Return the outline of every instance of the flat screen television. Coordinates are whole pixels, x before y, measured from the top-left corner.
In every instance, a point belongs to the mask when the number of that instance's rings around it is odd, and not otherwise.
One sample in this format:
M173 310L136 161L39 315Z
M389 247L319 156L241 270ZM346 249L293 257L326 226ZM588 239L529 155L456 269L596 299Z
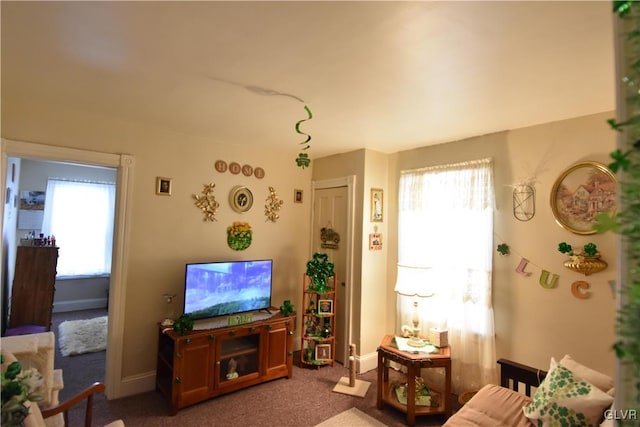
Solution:
M190 314L194 320L228 315L257 310L269 309L271 305L272 279L272 260L249 260L247 261L224 261L186 264L184 302L184 314Z

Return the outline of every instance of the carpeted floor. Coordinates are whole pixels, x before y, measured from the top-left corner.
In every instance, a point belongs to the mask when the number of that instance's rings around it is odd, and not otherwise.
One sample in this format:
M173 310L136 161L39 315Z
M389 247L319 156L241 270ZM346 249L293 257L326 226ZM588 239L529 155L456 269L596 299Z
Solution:
M351 408L356 408L389 427L406 426L406 415L388 406L382 409L376 408L377 386L377 370L361 374L357 378L372 383L364 397L352 396L332 391L341 378L348 375L348 370L340 364L315 369L301 368L295 362L292 379L279 379L215 398L181 410L176 416L171 416L168 403L160 394L154 391L110 401L100 394L94 401L93 426L102 426L117 419L122 419L127 427L212 426L237 427L268 426L315 426ZM63 369L65 386L60 397L65 399L95 381L104 381L105 352L89 353L71 357L63 357L57 350L55 366ZM107 313L92 310L54 316L54 330L62 320L96 317ZM444 416L417 417L416 426L441 426L444 422ZM69 413L72 426L83 425L84 407L77 407ZM296 352L294 361L299 360Z

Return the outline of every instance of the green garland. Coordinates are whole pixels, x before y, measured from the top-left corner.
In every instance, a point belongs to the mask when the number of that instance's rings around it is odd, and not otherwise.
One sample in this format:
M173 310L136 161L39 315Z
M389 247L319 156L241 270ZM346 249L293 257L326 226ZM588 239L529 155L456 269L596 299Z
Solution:
M640 18L638 5L632 1L613 1L613 11L633 29L625 34L627 45L622 50L627 59L628 67L620 84L624 85L628 115L623 122L617 122L614 118L608 121L613 129L623 132L623 149L618 149L611 153L612 163L608 166L614 173L619 173L620 209L615 220L606 216L599 219L598 231L612 230L621 233L623 244L623 256L627 264L621 288L622 305L618 312L616 327L618 339L613 346L617 356L629 369L635 389L635 399L640 404L640 200L640 94L637 89L640 82Z

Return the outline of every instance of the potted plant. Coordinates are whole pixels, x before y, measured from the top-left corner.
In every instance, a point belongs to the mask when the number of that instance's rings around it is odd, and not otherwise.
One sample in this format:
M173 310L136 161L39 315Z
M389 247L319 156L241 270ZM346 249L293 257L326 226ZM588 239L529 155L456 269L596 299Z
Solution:
M325 253L314 253L312 259L307 262L307 266L306 275L310 278L311 282L309 286L310 290L323 294L328 290L327 285L327 279L328 279L334 276L334 264L328 260L328 255Z
M180 334L183 335L187 332L193 330L194 322L190 314L182 314L174 324L173 329Z
M44 399L41 395L35 392L43 383L42 375L34 368L23 370L19 361L12 361L1 374L2 392L2 410L1 408L2 419L1 426L23 426L26 418L29 414L29 410L25 404L27 401L36 402ZM5 357L3 353L0 357L0 364L5 365Z
M597 245L591 242L587 243L580 249L574 249L571 245L565 242L561 242L558 246L558 251L565 254L569 255L570 259L564 262L564 267L570 270L582 273L582 274L589 275L603 270L607 268L608 264L604 261L600 259L600 253L598 252Z

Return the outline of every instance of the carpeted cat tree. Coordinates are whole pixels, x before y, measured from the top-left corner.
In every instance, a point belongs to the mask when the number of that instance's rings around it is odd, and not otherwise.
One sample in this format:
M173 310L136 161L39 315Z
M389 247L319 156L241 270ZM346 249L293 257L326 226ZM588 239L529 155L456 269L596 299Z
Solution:
M333 389L334 392L362 397L364 397L370 385L370 382L356 379L355 344L350 344L349 349L350 349L349 364L349 377L341 377L339 381Z

